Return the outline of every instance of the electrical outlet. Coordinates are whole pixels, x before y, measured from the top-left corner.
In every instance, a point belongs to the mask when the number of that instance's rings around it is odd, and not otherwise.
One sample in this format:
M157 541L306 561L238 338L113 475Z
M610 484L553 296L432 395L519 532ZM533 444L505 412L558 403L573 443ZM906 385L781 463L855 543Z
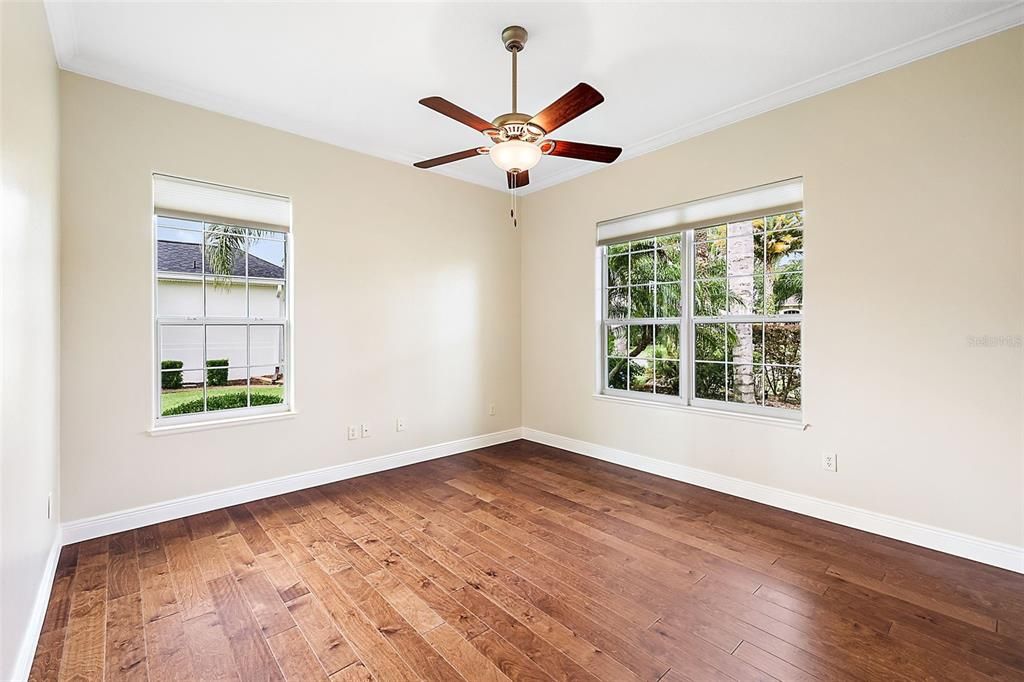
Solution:
M369 438L371 434L370 427L366 424L362 424L360 434L362 438Z
M347 436L349 440L353 440L358 438L359 434L358 427L354 425L347 426Z
M400 432L404 431L406 427L404 418L398 417L396 420L396 431Z
M833 472L837 472L837 455L834 453L824 453L822 456L822 468L826 471Z
M490 416L494 416L496 414L496 410L495 405L491 402L488 409L488 413Z

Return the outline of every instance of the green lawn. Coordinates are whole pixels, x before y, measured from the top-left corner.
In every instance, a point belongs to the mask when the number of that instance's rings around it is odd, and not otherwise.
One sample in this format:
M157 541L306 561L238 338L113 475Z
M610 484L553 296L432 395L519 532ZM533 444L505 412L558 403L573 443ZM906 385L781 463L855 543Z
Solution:
M204 396L202 388L186 389L161 392L161 414L165 413L170 409L189 401L200 399ZM259 393L276 396L283 399L283 386L252 386L253 393ZM226 386L222 387L208 387L208 396L234 393L244 393L244 387L234 386Z

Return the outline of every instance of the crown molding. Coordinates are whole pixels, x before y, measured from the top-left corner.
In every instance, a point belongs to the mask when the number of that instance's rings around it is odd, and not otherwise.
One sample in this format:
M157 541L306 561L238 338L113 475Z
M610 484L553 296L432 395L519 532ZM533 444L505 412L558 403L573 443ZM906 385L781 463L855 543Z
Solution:
M829 91L987 36L1024 24L1024 0L1017 0L1005 6L817 76L727 109L699 120L690 122L625 147L619 162L633 158ZM141 78L122 67L97 64L81 54L78 48L74 15L74 3L55 0L44 0L58 64L61 69L207 110L280 130L349 150L409 166L420 157L405 150L368 148L357 139L308 120L280 111L263 111L258 119L238 108L237 103L216 94L188 87L172 81ZM582 162L549 175L532 179L531 184L519 192L524 196L606 168ZM504 180L484 181L454 165L431 170L437 174L497 191L504 191Z

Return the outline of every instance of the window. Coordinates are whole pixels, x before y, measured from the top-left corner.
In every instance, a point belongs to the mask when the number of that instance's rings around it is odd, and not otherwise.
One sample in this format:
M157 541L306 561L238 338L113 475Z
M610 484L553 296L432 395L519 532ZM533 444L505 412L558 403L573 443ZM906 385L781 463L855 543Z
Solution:
M661 227L655 235L625 240L630 228L621 224L628 219L650 230L651 214L616 221L607 232L615 235L599 247L602 266L603 312L602 392L606 394L797 419L802 406L801 367L804 232L803 207L789 200L763 203L783 205L784 211L736 214L732 212L721 222L708 218L692 226Z
M606 251L606 309L607 385L608 389L676 397L680 396L680 330L682 310L683 273L682 266L682 235L675 234L611 245Z
M289 404L289 305L288 301L289 233L277 225L181 212L157 203L154 213L155 242L156 352L156 414L159 425L285 411Z

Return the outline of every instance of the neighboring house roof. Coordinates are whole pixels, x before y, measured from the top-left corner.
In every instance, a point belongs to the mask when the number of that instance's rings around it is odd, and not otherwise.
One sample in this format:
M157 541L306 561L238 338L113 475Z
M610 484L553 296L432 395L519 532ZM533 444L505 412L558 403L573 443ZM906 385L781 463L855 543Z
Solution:
M157 249L157 271L193 274L200 275L203 257L200 244L174 241L158 240ZM248 254L248 277L279 279L284 279L284 272L283 268L253 255ZM242 277L246 274L244 257L241 250L236 250L231 275ZM213 274L209 263L206 263L206 274Z

